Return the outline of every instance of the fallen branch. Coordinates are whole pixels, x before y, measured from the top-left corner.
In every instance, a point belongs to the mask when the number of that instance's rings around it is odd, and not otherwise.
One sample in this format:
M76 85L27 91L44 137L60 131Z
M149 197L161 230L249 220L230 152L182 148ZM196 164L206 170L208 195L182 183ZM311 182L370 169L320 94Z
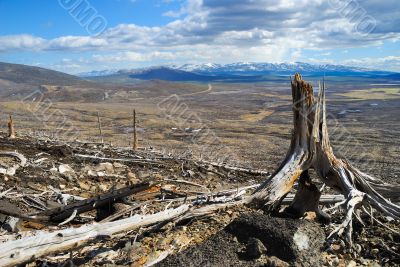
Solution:
M127 158L117 158L101 157L89 155L78 154L74 154L74 156L78 158L94 160L101 161L120 162L138 163L145 164L164 165L166 164L164 162L148 159Z
M192 182L180 179L176 180L170 179L163 179L163 181L174 183L190 185L198 187L200 187L207 190L208 191L210 191L206 186L202 185Z
M252 175L269 176L271 173L267 171L254 169L245 168L232 166L227 165L223 163L212 162L206 161L202 161L204 160L199 161L189 160L192 161L197 165L201 165L200 164L213 166L213 167L222 169L229 172L239 172ZM190 161L187 159L186 159L186 160Z
M149 183L144 183L142 184L132 185L127 187L111 191L105 194L92 198L81 200L65 206L59 207L52 209L36 214L52 222L61 222L72 216L72 214L78 215L91 210L100 208L106 206L110 206L114 203L120 201L126 197L143 191L149 189L150 185Z

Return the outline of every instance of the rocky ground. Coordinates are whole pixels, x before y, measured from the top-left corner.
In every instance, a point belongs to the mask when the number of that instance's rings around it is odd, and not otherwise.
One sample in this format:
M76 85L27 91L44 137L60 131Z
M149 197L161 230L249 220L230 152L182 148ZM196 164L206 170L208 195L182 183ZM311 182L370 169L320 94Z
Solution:
M98 238L89 243L71 250L40 257L26 264L33 266L51 266L71 264L83 266L98 266L106 264L110 266L149 266L156 264L163 266L321 266L395 266L400 264L400 226L398 222L374 212L373 217L362 214L358 215L364 225L354 219L353 247L349 247L341 237L325 238L333 229L334 224L340 224L344 214L338 208L331 213L333 224L322 224L314 221L316 217L311 214L302 219L273 218L240 205L236 205L221 209L209 216L197 217L177 223L169 222L143 227L106 238ZM121 208L138 207L123 214L124 218L137 214L151 214L164 209L181 206L183 202L202 203L202 198L210 192L216 192L248 186L253 186L266 179L266 175L257 175L242 171L235 171L196 161L186 154L170 155L154 149L144 149L134 152L129 148L121 148L95 143L76 142L67 144L24 136L11 140L0 134L0 152L15 151L27 158L26 164L11 172L0 174L0 207L22 214L40 213L49 209L103 194L129 185L150 182L153 186L151 190L125 198ZM51 224L20 220L10 216L1 215L2 227L0 238L2 243L34 235L39 231L53 231L103 220L119 207L113 205L106 209L92 210L77 216L63 225ZM7 171L20 163L16 157L0 156L0 167ZM252 193L250 188L246 193Z

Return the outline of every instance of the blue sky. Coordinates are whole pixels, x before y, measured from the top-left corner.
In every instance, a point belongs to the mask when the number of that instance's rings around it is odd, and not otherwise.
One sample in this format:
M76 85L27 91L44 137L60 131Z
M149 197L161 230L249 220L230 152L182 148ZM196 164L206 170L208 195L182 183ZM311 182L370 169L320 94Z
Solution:
M146 66L166 64L204 63L231 63L240 61L253 62L289 62L300 61L318 64L340 64L395 71L400 71L400 6L397 0L240 0L0 0L0 61L40 66L70 73L78 73L92 70L134 68Z

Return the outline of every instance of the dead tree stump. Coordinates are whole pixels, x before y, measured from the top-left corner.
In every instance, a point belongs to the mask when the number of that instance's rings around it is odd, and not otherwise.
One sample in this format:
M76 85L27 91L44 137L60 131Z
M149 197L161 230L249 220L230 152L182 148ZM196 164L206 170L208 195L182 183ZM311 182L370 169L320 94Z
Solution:
M295 74L294 79L291 83L293 104L293 122L294 126L290 148L284 160L276 172L257 189L249 202L256 207L271 211L277 209L283 199L291 190L297 179L309 169L314 169L322 181L327 185L343 194L346 199L342 204L346 206L347 212L344 222L330 234L340 234L346 229L348 240L351 244L352 222L353 210L364 205L371 206L380 212L396 219L400 219L400 207L385 198L377 191L396 194L400 190L400 186L386 184L362 172L353 166L345 159L337 158L334 154L329 139L326 116L325 83L320 86L318 97L314 98L312 85L302 80L301 74ZM301 182L293 204L290 208L291 212L300 215L306 211L311 210L319 212L318 205L320 193L316 187L312 187L312 182L309 178Z
M133 109L133 150L137 150L138 144L137 136L136 119L136 111L137 110Z
M14 123L11 115L9 116L8 129L8 138L12 139L16 138L15 128L14 127Z

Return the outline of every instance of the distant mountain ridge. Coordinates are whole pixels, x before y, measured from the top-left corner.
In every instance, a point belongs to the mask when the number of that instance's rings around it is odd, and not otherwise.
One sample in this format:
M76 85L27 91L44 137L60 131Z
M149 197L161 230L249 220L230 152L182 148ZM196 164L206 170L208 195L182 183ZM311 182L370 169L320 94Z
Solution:
M319 65L301 62L289 63L263 63L239 62L228 64L216 64L212 63L200 64L193 64L158 66L137 69L113 70L96 71L80 74L83 77L126 76L133 79L148 80L155 79L173 81L259 81L265 79L266 76L283 76L291 75L296 72L300 72L304 75L315 76L346 76L377 77L386 76L389 78L394 78L398 77L398 73L386 71L372 70L365 68L328 64L321 64Z
M373 70L365 68L355 67L342 65L326 64L313 64L301 62L289 63L263 63L241 62L236 63L226 64L207 63L203 64L165 65L167 66L155 66L144 68L131 69L113 70L107 70L87 72L78 74L79 76L84 77L103 76L127 73L141 73L161 68L167 68L202 74L230 73L231 74L244 74L248 73L257 74L268 72L288 72L293 73L294 71L307 72L319 72L323 71L328 72L352 72L356 73L365 72L373 72L392 73L394 72Z
M38 67L25 65L0 62L0 79L18 84L26 84L35 86L46 85L51 85L66 86L84 84L89 82L79 77L56 71Z
M233 73L248 73L271 72L291 72L295 71L310 72L330 71L345 72L361 72L372 71L365 68L352 67L341 65L326 64L320 65L313 64L300 62L290 63L263 63L241 62L237 62L239 63L223 64L187 64L177 67L182 70L204 73L210 72L213 73L224 73L228 72Z

